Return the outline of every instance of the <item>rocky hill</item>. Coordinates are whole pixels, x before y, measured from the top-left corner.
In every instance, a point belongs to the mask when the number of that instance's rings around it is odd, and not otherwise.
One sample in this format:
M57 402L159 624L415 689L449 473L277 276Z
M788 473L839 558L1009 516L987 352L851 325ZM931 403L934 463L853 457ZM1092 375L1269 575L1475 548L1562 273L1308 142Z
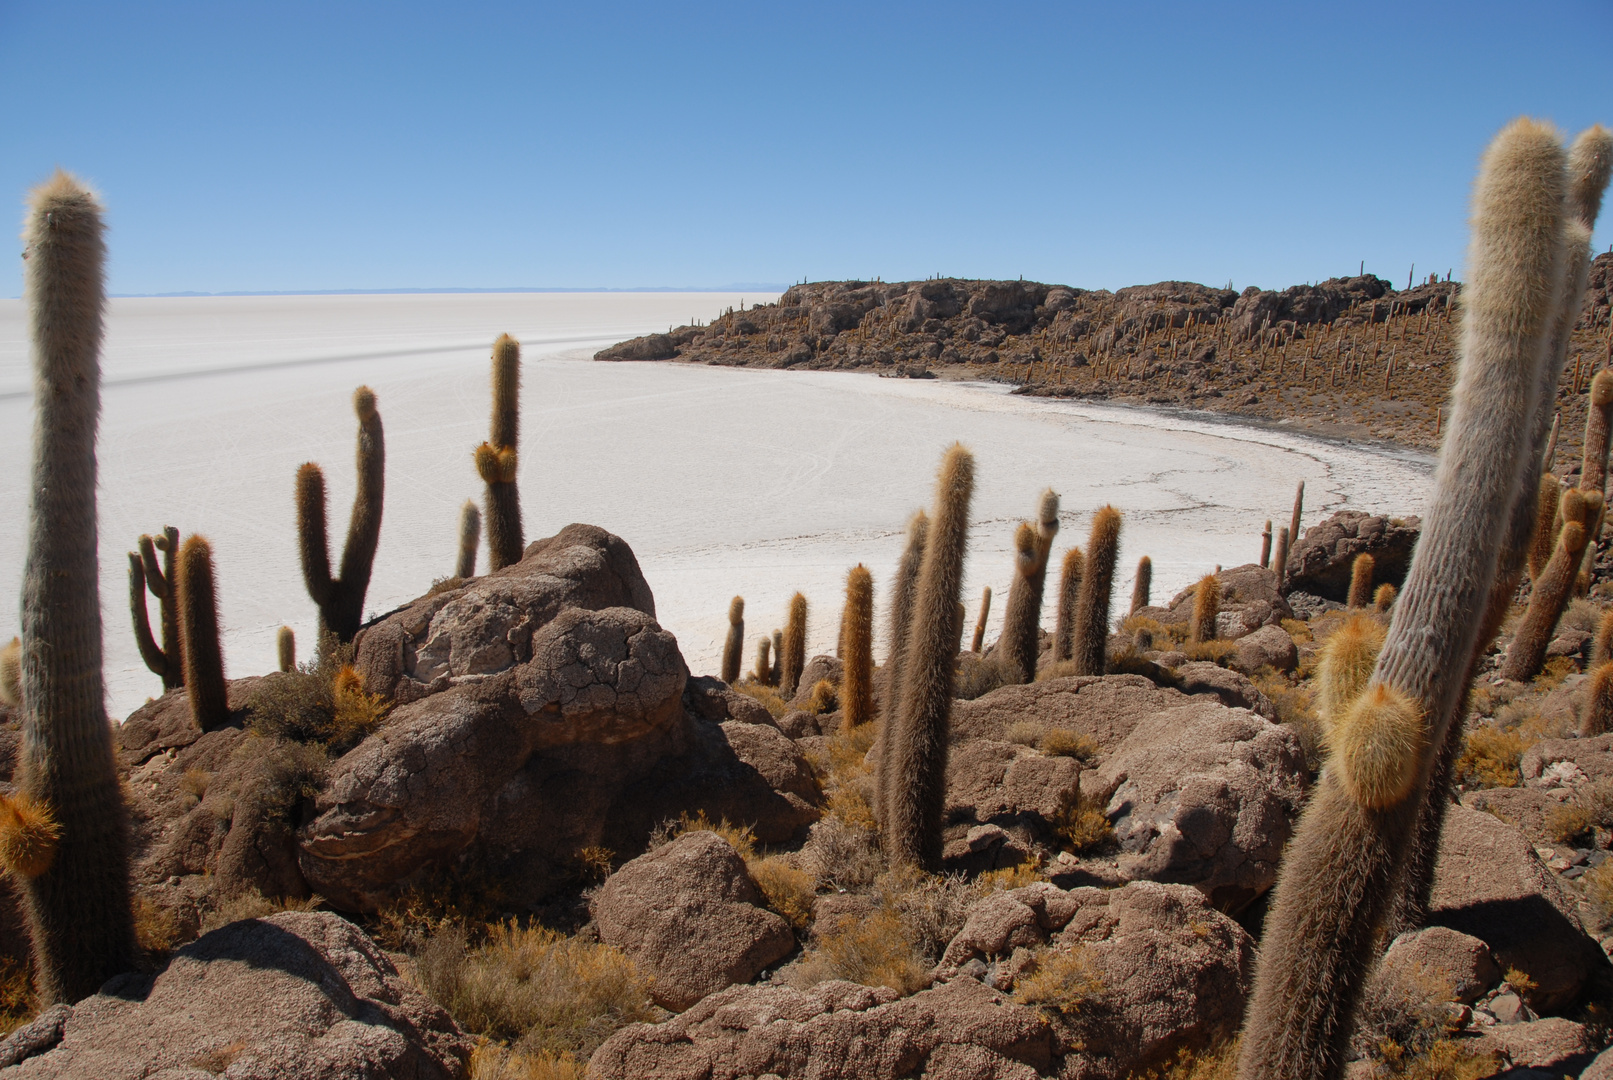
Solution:
M1010 381L1029 394L1217 411L1351 437L1380 439L1427 450L1436 447L1454 367L1456 332L1452 303L1461 283L1434 279L1402 291L1371 274L1272 291L1251 286L1240 292L1187 282L1166 282L1107 291L1023 281L818 282L793 286L776 303L727 312L715 321L625 341L595 354L598 360L668 360L748 367L864 370L884 375ZM1560 394L1565 431L1583 430L1584 394L1595 366L1608 362L1613 253L1597 256Z

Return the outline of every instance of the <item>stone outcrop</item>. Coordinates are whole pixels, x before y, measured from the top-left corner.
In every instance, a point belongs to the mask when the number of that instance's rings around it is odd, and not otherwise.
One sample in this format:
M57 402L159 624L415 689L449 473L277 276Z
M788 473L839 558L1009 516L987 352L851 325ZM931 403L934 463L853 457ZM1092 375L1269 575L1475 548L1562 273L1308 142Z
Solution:
M1485 943L1479 939L1442 926L1430 926L1401 934L1393 941L1380 962L1385 971L1408 985L1444 989L1453 1000L1470 1006L1501 980L1502 972Z
M1028 721L1090 737L1098 748L1099 759L1128 736L1142 720L1158 711L1186 703L1187 697L1173 689L1161 687L1140 675L1114 675L1106 676L1076 676L1002 687L971 701L954 701L950 732L954 744L980 738L1004 740L1011 725Z
M1374 583L1393 583L1397 588L1403 583L1420 531L1420 519L1414 516L1401 519L1369 514L1354 510L1340 510L1325 520L1304 530L1298 542L1290 548L1284 591L1299 590L1341 603L1346 600L1354 561L1359 554L1371 554L1374 559Z
M1292 731L1246 711L1201 699L1145 717L1093 772L1080 778L1083 791L1103 800L1121 846L1120 869L1127 878L1195 885L1219 910L1237 912L1273 885L1283 849L1297 818L1308 775L1299 741Z
M134 1080L156 1076L179 1078L226 1074L231 1077L318 1080L408 1077L418 1080L463 1078L473 1043L443 1011L401 977L393 965L356 927L328 913L288 913L230 924L177 951L160 974L117 976L97 994L73 1005L56 1007L0 1045L1 1075L19 1080L35 1077L57 1080Z
M1538 986L1529 996L1529 1006L1539 1013L1553 1012L1575 1001L1594 968L1608 962L1585 933L1574 912L1574 906L1520 830L1491 815L1455 805L1447 813L1435 876L1429 921L1484 941L1501 969L1518 968Z
M729 841L709 831L693 831L624 865L607 880L590 903L602 943L616 946L654 978L650 991L656 1003L673 1010L684 1010L707 995L738 983L749 983L761 970L790 954L796 942L787 922L763 906L764 899Z
M1215 575L1221 590L1217 629L1218 638L1238 639L1263 627L1272 626L1295 616L1278 586L1275 573L1252 563L1223 570ZM1150 607L1139 610L1138 614L1150 617L1168 625L1191 622L1197 585L1179 591L1165 608Z
M1278 626L1265 626L1237 639L1237 652L1231 662L1236 669L1247 675L1253 675L1265 667L1280 673L1292 672L1298 666L1298 653L1296 644L1287 631Z
M779 985L733 987L712 995L666 1023L633 1025L617 1033L592 1055L589 1072L601 1080L639 1080L646 1077L706 1077L717 1080L772 1076L785 1080L882 1080L977 1077L995 1080L1036 1080L1054 1067L1051 1032L1038 1013L971 979L963 978L898 1000L895 991L830 980L806 991Z

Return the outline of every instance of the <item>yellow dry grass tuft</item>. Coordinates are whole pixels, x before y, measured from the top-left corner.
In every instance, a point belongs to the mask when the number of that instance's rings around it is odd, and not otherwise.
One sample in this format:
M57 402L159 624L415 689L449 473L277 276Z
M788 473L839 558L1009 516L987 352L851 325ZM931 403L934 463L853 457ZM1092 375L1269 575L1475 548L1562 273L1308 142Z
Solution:
M1103 980L1081 948L1066 951L1049 950L1036 955L1034 968L1018 977L1015 983L1014 998L1021 1004L1034 1006L1066 1016L1077 1016L1086 1007L1097 1001L1104 992Z
M748 871L765 898L768 907L780 915L798 931L805 931L811 925L818 876L795 866L786 855L771 855L746 862Z
M1458 780L1468 787L1486 788L1519 786L1522 781L1519 765L1525 748L1524 739L1516 732L1503 730L1495 725L1482 723L1470 726L1464 734L1463 750L1456 766Z
M1105 812L1105 804L1083 793L1075 805L1067 810L1054 825L1055 832L1064 843L1067 850L1076 855L1092 854L1105 849L1113 843L1115 834Z
M792 984L803 989L834 979L842 979L868 986L886 986L905 996L929 986L929 968L898 913L890 908L881 908L869 916L837 918L833 927L821 928L815 941L805 952L799 964L790 970L788 977Z
M1065 728L1052 727L1045 730L1039 741L1039 749L1048 756L1060 756L1073 758L1084 763L1089 763L1095 759L1099 749L1097 743L1091 736Z
M750 697L761 703L775 719L783 717L789 710L788 703L776 689L750 679L743 679L731 688Z
M473 1049L469 1065L469 1080L587 1080L586 1061L580 1062L571 1053L551 1054L547 1053L523 1054L494 1041L483 1040Z

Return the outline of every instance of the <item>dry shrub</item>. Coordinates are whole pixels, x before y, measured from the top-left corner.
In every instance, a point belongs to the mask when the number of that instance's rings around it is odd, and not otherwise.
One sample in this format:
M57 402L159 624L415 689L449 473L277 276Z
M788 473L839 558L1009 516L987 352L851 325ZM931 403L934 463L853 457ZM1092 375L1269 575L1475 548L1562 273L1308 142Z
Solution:
M925 988L930 984L930 966L916 948L898 912L884 907L867 916L844 916L836 919L831 927L821 927L814 943L806 949L799 963L785 970L784 977L789 984L802 990L826 981L841 979L867 986L886 986L904 996Z
M290 898L266 898L254 891L246 891L218 901L202 918L199 933L203 934L238 921L261 918L286 911L303 912L315 910L324 903L323 898L315 894L306 899Z
M965 653L958 657L954 680L953 697L962 700L974 700L1011 682L1007 673L995 653L982 658L972 653Z
M1073 758L1083 763L1089 763L1095 759L1099 749L1097 743L1091 736L1065 728L1052 727L1045 730L1039 742L1039 749L1048 756L1059 756Z
M619 1027L655 1018L648 994L649 981L620 950L602 944L586 942L540 927L521 929L512 922L491 925L485 944L469 950L463 928L448 924L431 936L417 963L422 987L468 1031L511 1043L521 1055L557 1058L569 1054L582 1062Z
M1374 1071L1377 1075L1405 1080L1483 1080L1496 1075L1502 1068L1501 1057L1492 1053L1479 1053L1449 1038L1440 1038L1420 1053L1410 1054L1391 1042L1380 1047L1380 1067Z
M838 730L827 738L822 752L807 755L810 762L825 793L829 814L856 828L872 831L877 829L869 799L875 782L865 758L876 739L879 723L861 724L851 731Z
M586 1062L579 1062L572 1054L564 1053L558 1055L542 1053L534 1055L523 1054L494 1041L483 1040L473 1049L469 1065L469 1080L587 1080Z
M1574 660L1560 655L1546 659L1541 671L1532 681L1532 687L1540 691L1548 691L1560 685L1567 676L1576 672L1578 667Z
M876 902L896 912L917 950L932 965L938 960L946 947L962 928L969 911L980 896L974 886L960 875L929 875L908 866L885 872L876 880L873 891Z
M1034 858L1013 866L996 869L980 874L975 880L975 889L984 896L994 892L1010 890L1026 886L1042 880L1040 860Z
M1208 641L1183 643L1179 648L1190 661L1207 661L1222 665L1237 653L1237 646L1235 642L1227 639L1213 639Z
M1519 764L1525 747L1522 737L1515 732L1503 730L1494 724L1479 723L1471 726L1465 732L1462 752L1456 767L1458 781L1470 788L1517 787L1522 780Z
M1550 808L1546 815L1544 825L1546 834L1556 842L1576 846L1585 846L1581 841L1587 841L1594 832L1597 823L1588 808L1575 800Z
M1600 606L1582 598L1575 598L1569 605L1560 618L1556 632L1560 634L1565 630L1574 630L1595 635L1605 610Z
M380 726L391 706L383 697L365 692L362 676L353 668L354 647L351 643L342 645L329 633L322 635L314 658L291 672L276 674L260 683L247 703L249 727L259 734L328 747L332 754L344 753Z
M1104 804L1090 795L1082 794L1075 805L1067 809L1054 824L1054 831L1064 843L1066 850L1077 856L1095 853L1106 849L1113 844L1115 836L1112 825L1106 816Z
M815 715L822 715L834 712L839 706L839 692L834 683L827 679L822 679L813 685L804 710Z
M210 771L193 767L186 770L182 776L179 785L181 790L194 797L199 801L205 796L213 775Z
M1134 1076L1132 1080L1235 1080L1239 1045L1239 1040L1235 1038L1201 1049L1186 1046L1180 1047L1174 1056L1163 1064Z
M1007 726L1004 732L1005 741L1031 747L1035 747L1046 729L1044 724L1034 721L1017 721Z
M858 891L872 884L884 867L884 860L878 848L875 834L871 829L851 824L831 812L813 825L807 842L801 849L798 860L802 868L815 876L816 885L821 888L851 891Z
M1598 909L1604 918L1613 922L1613 859L1609 859L1586 872L1577 880L1586 896Z
M1186 622L1166 624L1145 615L1129 615L1120 624L1120 635L1135 639L1139 633L1147 635L1151 647L1162 651L1171 649L1185 642L1190 633L1190 627Z
M1352 1037L1352 1055L1386 1062L1421 1055L1451 1034L1455 1027L1453 1015L1447 1005L1453 998L1451 985L1418 972L1380 966L1373 971L1363 992L1356 1029Z
M182 930L179 917L170 909L156 902L145 894L135 895L133 904L134 924L137 946L151 957L163 957L178 945Z
M576 850L571 857L580 879L591 884L604 881L613 872L615 855L611 849L601 846L586 846Z
M32 982L30 969L27 964L8 958L0 961L0 1035L5 1035L33 1019L38 1014L39 1004Z
M805 931L811 924L818 877L815 873L795 867L788 856L770 855L747 863L748 871L765 898L768 907L783 917L798 931Z
M775 688L747 679L743 679L731 688L761 703L775 719L782 718L789 710L789 704Z
M1104 990L1101 976L1094 968L1083 949L1077 948L1069 951L1049 950L1039 952L1034 959L1034 966L1020 974L1015 981L1014 998L1021 1004L1037 1007L1071 1017L1079 1015L1083 1008L1100 998Z
M1281 628L1288 632L1297 644L1312 642L1316 640L1309 624L1297 619L1282 619L1280 622Z
M1250 680L1273 704L1277 712L1278 721L1291 728L1299 740L1309 771L1319 773L1327 755L1322 724L1314 711L1314 690L1308 684L1292 682L1285 676L1265 668Z
M756 856L756 840L751 827L734 825L723 818L714 824L702 810L692 816L685 812L675 821L663 821L650 835L647 850L652 851L688 833L701 831L712 832L730 843L738 854L748 862Z

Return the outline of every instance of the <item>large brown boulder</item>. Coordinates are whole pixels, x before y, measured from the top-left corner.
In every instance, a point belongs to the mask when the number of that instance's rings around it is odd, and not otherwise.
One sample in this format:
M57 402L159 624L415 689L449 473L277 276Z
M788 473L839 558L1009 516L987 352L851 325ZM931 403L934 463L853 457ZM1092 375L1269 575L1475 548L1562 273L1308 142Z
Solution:
M1253 977L1254 941L1233 920L1212 908L1201 892L1184 886L1138 881L1113 890L1084 887L1064 892L1045 882L991 896L973 909L964 927L947 948L936 974L953 979L973 961L992 961L996 971L987 975L1001 987L1022 988L1027 970L1054 961L1058 954L1078 954L1097 987L1073 1011L1048 1013L1063 1061L1059 1076L1103 1080L1139 1073L1172 1057L1181 1049L1203 1047L1232 1034L1240 1022ZM1052 951L1027 952L1050 942Z
M1391 518L1355 510L1341 510L1322 522L1307 529L1289 551L1284 591L1303 591L1341 603L1346 601L1354 562L1359 554L1371 554L1374 559L1374 582L1395 584L1398 588L1403 583L1420 531L1420 519L1416 517Z
M1273 885L1283 850L1299 811L1308 775L1302 750L1293 730L1204 697L1145 717L1095 771L1081 778L1082 790L1107 802L1106 811L1121 846L1120 869L1128 878L1194 885L1220 910L1236 913Z
M117 976L96 995L54 1012L24 1038L0 1043L0 1063L13 1064L20 1041L30 1043L28 1056L3 1074L8 1078L50 1077L54 1080L136 1080L156 1076L183 1078L226 1074L232 1077L319 1080L408 1077L414 1080L446 1080L463 1077L473 1043L443 1011L401 977L390 961L355 926L329 913L286 913L230 924L179 950L160 974Z
M893 1080L900 1078L1033 1080L1053 1070L1051 1031L1036 1012L971 979L961 978L901 1000L887 987L870 988L842 981L825 982L805 991L785 986L735 986L708 997L669 1022L625 1027L598 1049L590 1060L590 1074L602 1080L638 1080L649 1077L725 1078L772 1076L785 1080Z
M748 983L764 968L784 958L795 946L795 937L784 919L763 907L764 899L730 842L710 831L693 831L618 868L594 896L590 904L602 943L618 947L654 979L650 991L655 1002L672 1010L684 1010L707 995L737 983Z
M1010 726L1027 721L1048 727L1065 729L1090 737L1095 743L1100 760L1134 730L1143 719L1162 710L1187 703L1187 697L1173 689L1163 688L1141 675L1073 676L1002 687L971 701L954 701L950 732L954 744L974 739L1005 740Z
M1573 904L1519 829L1487 814L1458 805L1448 808L1433 887L1429 921L1484 941L1502 969L1518 968L1537 984L1528 1002L1540 1014L1563 1009L1577 998L1594 968L1607 962L1577 920Z
M456 685L509 670L532 659L532 643L539 630L569 607L593 611L618 607L633 608L654 619L654 599L630 548L623 540L593 525L571 524L553 536L527 545L521 561L498 571L422 597L368 625L356 638L356 666L364 677L367 689L403 704Z
M1215 575L1220 587L1220 599L1216 636L1231 639L1240 638L1262 627L1275 625L1284 619L1291 619L1295 615L1283 597L1274 572L1251 563L1223 570ZM1164 613L1151 612L1166 624L1187 622L1191 620L1197 584L1177 593Z

